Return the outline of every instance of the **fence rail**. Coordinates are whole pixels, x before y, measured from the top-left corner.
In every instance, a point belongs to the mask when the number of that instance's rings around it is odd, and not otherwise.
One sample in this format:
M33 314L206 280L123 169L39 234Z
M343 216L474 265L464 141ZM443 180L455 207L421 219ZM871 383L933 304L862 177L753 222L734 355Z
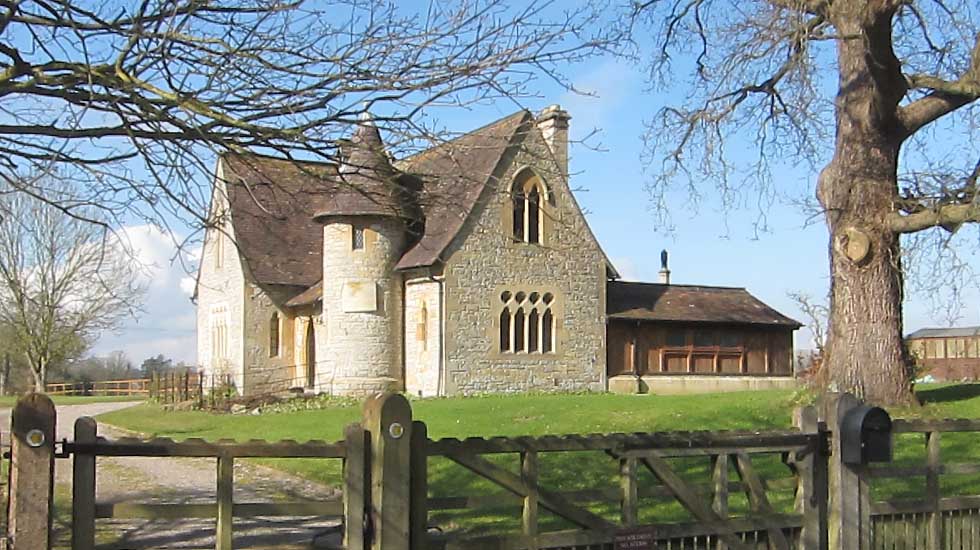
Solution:
M64 383L50 383L46 385L46 393L50 395L75 396L93 396L97 395L110 396L149 396L151 379L126 379L124 380L117 380L86 382Z

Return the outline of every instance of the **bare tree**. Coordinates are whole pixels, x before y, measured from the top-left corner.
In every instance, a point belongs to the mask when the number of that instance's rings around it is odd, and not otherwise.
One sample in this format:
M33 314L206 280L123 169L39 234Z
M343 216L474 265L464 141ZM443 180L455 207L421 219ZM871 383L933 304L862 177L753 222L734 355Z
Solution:
M96 211L89 209L78 210L79 217L68 216L54 206L22 194L7 192L2 199L3 218L0 222L0 324L10 328L13 347L23 354L32 371L35 388L43 392L50 367L81 355L100 332L112 329L139 307L143 292L138 267L120 242L101 226L83 219L99 219ZM62 192L52 198L72 201L67 193ZM68 189L64 184L49 184L48 189Z
M824 351L828 324L829 310L826 304L821 301L816 300L806 293L800 292L792 292L787 295L794 302L795 302L807 321L806 325L811 332L814 349L818 357L822 357Z
M650 122L649 158L661 162L651 188L658 199L671 184L684 183L697 193L702 181L715 181L722 198L743 193L747 181L763 194L773 193L772 165L807 161L815 168L822 164L816 194L830 233L831 315L825 360L830 386L878 403L909 403L912 397L902 333L903 272L900 236L921 231L954 232L964 223L980 221L976 190L980 167L974 119L980 88L980 12L971 0L654 0L634 4L631 16L638 29L651 29L655 47L650 76L658 84L676 81L672 61L690 62L691 88L680 104L662 108ZM747 147L753 160L739 166L735 159Z
M595 12L584 8L566 9L551 0L537 0L512 6L501 0L460 0L428 3L419 9L384 0L159 0L139 1L18 0L0 3L0 96L4 110L0 126L0 177L12 186L71 211L96 206L108 214L135 214L165 225L175 217L205 223L215 155L225 152L259 152L280 158L337 161L338 138L348 134L362 112L372 110L378 125L395 138L388 147L409 150L445 138L426 109L524 97L529 83L540 77L561 80L557 68L607 44L598 33L588 33ZM39 180L24 177L30 173L47 173L53 168L83 184L75 203L57 199Z

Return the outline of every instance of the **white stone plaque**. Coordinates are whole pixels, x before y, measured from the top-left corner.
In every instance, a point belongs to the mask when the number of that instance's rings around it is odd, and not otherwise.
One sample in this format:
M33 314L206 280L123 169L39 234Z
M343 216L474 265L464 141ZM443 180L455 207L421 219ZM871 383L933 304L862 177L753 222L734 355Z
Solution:
M378 310L377 286L374 281L349 281L344 283L342 290L342 308L344 312L374 312Z

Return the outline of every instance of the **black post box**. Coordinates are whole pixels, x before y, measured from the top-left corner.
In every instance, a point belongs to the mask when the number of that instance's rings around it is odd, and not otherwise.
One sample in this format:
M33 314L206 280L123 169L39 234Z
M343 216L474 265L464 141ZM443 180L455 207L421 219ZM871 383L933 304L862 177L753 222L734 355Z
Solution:
M888 413L881 408L862 405L852 409L846 413L840 425L841 451L841 461L846 464L865 464L873 462L888 462L892 460L892 421Z

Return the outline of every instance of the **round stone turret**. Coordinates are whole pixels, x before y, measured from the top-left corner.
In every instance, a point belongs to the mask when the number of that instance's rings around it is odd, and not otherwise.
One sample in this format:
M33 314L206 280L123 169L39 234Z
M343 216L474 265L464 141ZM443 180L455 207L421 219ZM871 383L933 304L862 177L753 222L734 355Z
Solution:
M316 386L319 391L343 395L366 395L381 391L402 391L403 282L395 267L407 244L407 226L412 210L410 193L400 184L399 174L391 165L376 127L370 117L362 119L352 139L343 145L337 185L316 211L315 219L323 223L323 246L322 317L326 327L326 341L319 345Z

